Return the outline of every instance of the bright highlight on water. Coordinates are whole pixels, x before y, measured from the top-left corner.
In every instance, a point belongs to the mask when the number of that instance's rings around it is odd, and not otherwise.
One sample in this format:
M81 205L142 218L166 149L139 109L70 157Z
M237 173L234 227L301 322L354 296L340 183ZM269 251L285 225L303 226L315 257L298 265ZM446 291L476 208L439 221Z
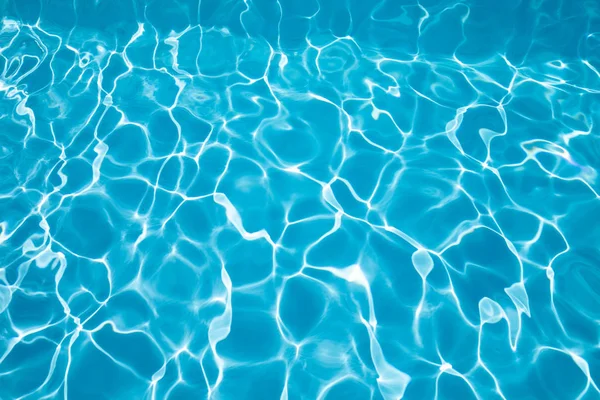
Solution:
M0 400L82 399L343 400L450 399L600 399L600 16L600 1L590 0L2 0L0 10Z

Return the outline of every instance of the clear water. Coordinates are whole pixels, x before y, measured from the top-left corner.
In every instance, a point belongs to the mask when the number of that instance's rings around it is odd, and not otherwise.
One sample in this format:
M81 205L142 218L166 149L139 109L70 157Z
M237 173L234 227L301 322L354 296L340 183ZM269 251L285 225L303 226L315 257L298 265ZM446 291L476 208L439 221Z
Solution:
M600 399L600 187L600 5L599 1L444 0L2 0L0 6L0 399L560 399Z

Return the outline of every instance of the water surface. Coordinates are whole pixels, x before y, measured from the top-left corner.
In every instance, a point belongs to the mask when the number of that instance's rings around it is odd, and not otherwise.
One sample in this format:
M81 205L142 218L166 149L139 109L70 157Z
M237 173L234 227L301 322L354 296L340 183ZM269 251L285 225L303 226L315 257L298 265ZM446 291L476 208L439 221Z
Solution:
M600 208L598 171L600 167L600 3L591 1L393 0L0 0L0 399L347 399L600 399Z

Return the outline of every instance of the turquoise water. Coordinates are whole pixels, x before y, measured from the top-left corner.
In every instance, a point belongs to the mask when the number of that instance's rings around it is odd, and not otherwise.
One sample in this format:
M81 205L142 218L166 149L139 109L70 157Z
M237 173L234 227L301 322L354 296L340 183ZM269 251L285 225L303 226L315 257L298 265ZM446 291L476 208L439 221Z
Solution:
M383 399L600 399L600 24L599 1L438 0L2 0L0 9L0 399Z

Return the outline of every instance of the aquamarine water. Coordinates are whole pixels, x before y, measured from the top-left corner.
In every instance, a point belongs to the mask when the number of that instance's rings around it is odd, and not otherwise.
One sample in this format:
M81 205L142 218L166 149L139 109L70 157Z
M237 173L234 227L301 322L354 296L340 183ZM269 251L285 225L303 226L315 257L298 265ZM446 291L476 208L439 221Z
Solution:
M358 399L600 399L600 1L591 0L2 0L0 42L0 399L225 399Z

